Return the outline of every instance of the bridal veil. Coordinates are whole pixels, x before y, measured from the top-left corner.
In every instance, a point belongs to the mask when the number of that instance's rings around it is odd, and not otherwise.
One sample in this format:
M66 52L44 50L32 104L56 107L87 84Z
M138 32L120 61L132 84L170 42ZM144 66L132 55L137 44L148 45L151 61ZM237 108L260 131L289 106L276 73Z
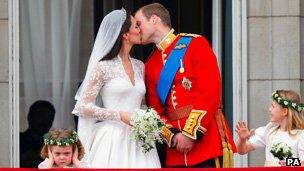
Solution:
M119 10L115 10L105 16L99 28L95 41L91 55L89 61L84 79L75 96L75 100L79 101L81 100L89 80L91 75L92 71L96 65L104 56L108 54L113 47L118 37L121 30L122 26L126 19L126 11L123 9ZM86 154L88 154L90 146L92 142L92 131L94 124L97 121L94 119L80 116L78 123L78 134L81 141L85 149ZM77 113L77 111L73 111L72 113ZM96 99L97 102L100 99Z

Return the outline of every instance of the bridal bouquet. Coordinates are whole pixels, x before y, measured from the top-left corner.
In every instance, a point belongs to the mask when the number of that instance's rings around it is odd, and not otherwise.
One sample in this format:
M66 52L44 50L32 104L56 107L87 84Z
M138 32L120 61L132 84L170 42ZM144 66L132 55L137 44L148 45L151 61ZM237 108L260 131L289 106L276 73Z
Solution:
M281 143L274 144L271 148L270 152L272 153L274 157L278 158L280 160L285 160L283 159L288 158L292 157L293 153L292 155L292 150L290 146L289 146L285 143L281 142Z
M131 131L132 132L134 137L140 144L143 152L146 153L153 149L156 141L162 143L162 139L161 135L164 124L160 118L155 110L151 108L149 108L146 110L138 109L133 115L130 122L132 126Z

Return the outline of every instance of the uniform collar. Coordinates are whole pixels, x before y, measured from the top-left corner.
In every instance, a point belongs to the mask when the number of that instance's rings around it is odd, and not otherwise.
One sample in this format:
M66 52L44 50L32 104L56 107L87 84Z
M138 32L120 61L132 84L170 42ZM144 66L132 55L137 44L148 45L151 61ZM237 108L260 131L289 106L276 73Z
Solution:
M156 46L159 50L163 51L175 40L177 36L173 33L174 31L173 27L169 32Z

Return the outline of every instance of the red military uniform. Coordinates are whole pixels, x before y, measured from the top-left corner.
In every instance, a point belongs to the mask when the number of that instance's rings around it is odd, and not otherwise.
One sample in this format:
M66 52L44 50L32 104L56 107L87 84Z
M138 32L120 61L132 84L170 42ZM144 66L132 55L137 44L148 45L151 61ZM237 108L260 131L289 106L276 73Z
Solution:
M147 97L148 105L154 108L162 118L166 119L166 126L164 129L163 135L168 145L167 151L166 166L179 166L184 165L189 166L197 164L210 159L218 157L223 155L223 149L220 135L218 130L218 126L214 114L220 105L221 95L221 79L216 57L213 52L206 39L202 36L194 35L190 43L183 60L183 68L177 71L170 90L167 97L165 106L162 104L157 92L157 86L162 69L166 61L181 35L174 36L173 28L152 53L146 63L145 77L147 89ZM186 154L182 154L174 148L170 148L175 131L172 130L177 130L188 137L196 141L194 148ZM187 111L184 106L190 107L190 111L186 113L186 117L178 117L174 119L174 114L169 117L168 113L182 109L181 111ZM235 151L235 146L233 142L230 143Z

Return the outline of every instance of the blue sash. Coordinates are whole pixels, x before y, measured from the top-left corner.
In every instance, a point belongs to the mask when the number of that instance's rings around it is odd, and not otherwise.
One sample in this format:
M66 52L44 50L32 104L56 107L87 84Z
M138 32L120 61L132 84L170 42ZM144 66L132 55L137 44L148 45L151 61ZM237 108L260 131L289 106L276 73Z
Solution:
M176 44L175 47L170 54L161 72L159 81L158 82L157 87L157 91L163 105L165 105L166 99L177 71L181 66L181 62L180 62L184 57L187 49L193 37L191 36L182 36Z

